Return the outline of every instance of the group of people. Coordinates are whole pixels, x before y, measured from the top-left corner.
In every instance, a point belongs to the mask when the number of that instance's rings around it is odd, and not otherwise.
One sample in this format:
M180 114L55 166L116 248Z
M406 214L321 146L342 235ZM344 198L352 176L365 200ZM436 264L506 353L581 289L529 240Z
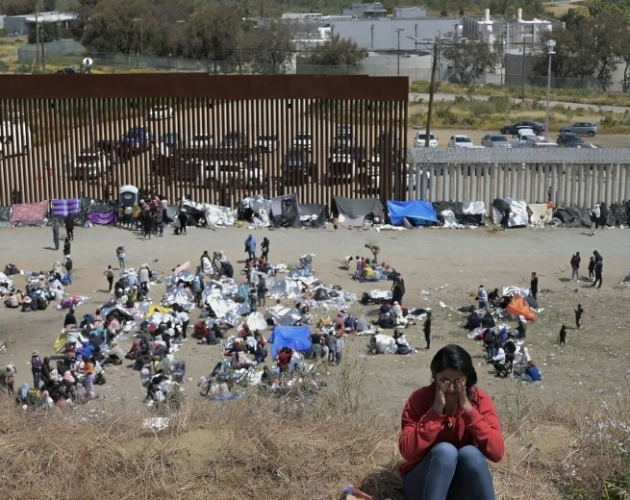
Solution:
M592 283L591 287L601 288L602 283L603 261L602 255L596 250L595 250L589 260L588 269L588 278ZM570 259L570 264L572 271L571 281L580 281L580 269L581 259L580 252L576 252Z

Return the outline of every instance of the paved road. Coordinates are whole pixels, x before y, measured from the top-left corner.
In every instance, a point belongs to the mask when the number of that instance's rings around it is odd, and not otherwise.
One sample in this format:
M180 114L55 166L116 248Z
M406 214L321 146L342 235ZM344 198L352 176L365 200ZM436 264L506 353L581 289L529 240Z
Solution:
M625 113L630 108L621 106L597 105L589 104L554 101L550 101L550 106L563 106L570 109L583 109L597 112L599 111L619 113ZM454 94L437 92L434 96L434 100L439 102L440 101L450 102L455 100L457 96L461 96L463 94ZM411 92L409 95L410 102L418 102L416 101L428 102L430 97L428 93L421 93ZM483 95L474 95L472 96L466 96L474 100L483 101L488 101L491 96ZM518 104L522 102L522 99L516 98L512 98L511 100L514 104Z

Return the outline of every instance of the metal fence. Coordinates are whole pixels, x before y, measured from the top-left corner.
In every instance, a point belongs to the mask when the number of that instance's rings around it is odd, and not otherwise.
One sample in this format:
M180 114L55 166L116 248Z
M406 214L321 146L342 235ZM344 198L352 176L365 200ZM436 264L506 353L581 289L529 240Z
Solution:
M201 202L232 206L248 195L263 194L270 196L297 193L302 203L330 203L332 196L404 199L406 192L405 162L408 85L407 78L372 78L364 76L216 76L178 73L168 74L0 76L0 158L0 205L60 198L90 197L103 199L116 198L120 187L129 184L148 189L171 200L187 195Z
M589 209L599 202L605 202L610 205L630 199L630 149L587 149L557 148L546 150L527 148L516 149L436 150L413 148L408 151L410 170L408 185L408 198L432 201L484 201L488 207L495 198L509 197L524 200L530 203L543 203L553 201L558 206L576 206Z

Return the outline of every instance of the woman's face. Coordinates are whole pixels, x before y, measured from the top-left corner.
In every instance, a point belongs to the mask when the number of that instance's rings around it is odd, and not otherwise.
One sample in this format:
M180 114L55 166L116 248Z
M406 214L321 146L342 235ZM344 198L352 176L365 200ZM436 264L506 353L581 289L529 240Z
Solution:
M448 401L452 401L458 399L456 387L456 382L461 381L466 386L467 378L463 372L451 369L445 369L434 376L437 383L446 387L445 394L445 399Z

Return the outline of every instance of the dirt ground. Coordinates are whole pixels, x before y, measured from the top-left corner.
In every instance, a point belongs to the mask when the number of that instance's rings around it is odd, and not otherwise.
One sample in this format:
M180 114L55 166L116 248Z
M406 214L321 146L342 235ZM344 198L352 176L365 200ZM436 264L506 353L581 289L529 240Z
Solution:
M313 252L315 272L326 284L337 284L359 295L374 288L388 288L388 283L362 284L352 281L346 271L339 270L339 260L345 255L363 253L365 243L374 242L381 246L381 258L401 272L407 285L406 306L430 307L434 312L432 349L404 357L392 355L367 357L362 382L365 395L374 407L396 421L410 391L430 381L429 364L433 353L446 343L459 343L472 353L478 366L480 387L492 394L502 412L516 411L527 394L546 401L616 396L623 388L630 358L627 336L629 288L619 285L620 280L630 269L627 248L628 230L608 229L590 237L582 229L514 229L504 233L485 228L470 230L420 229L414 231L334 230L330 227L325 230L255 230L258 242L266 235L271 241L270 261L293 263L304 253ZM120 244L126 248L128 266L137 267L146 262L163 274L187 259L194 263L204 250L224 250L232 262L241 261L248 229L191 229L186 236L167 235L144 242L136 233L111 227L76 228L72 252L75 268L75 282L68 291L91 296L92 302L78 309L77 316L92 312L106 300L104 270L108 264L116 265L115 250ZM482 361L480 346L469 340L457 323L464 317L454 309L472 303L471 295L481 283L490 290L501 285L527 285L532 270L540 275L539 303L542 309L536 322L528 326L527 346L545 376L542 386L536 387L494 378ZM18 367L17 387L24 381L31 382L29 359L34 349L43 356L52 354L52 344L61 329L64 313L52 307L45 311L26 314L0 307L0 336L8 345L8 350L0 352L0 364L13 363ZM0 264L14 263L27 270L48 269L62 254L50 249L52 236L50 228L11 228L0 231ZM125 364L107 369L107 384L96 389L105 398L90 405L125 404L140 410L143 393L138 374ZM176 356L187 361L188 376L185 386L190 396L197 395L196 380L208 372L220 357L219 347L199 345L190 339ZM604 256L604 287L595 291L588 282L570 283L569 258L579 250L585 263L594 249ZM573 325L573 308L580 302L586 310L581 331L569 330L567 347L559 347L555 341L562 322ZM346 363L357 363L366 353L367 337L354 337L347 342ZM409 328L405 333L413 345L424 346L420 324ZM333 366L323 378L333 381L341 369ZM373 315L375 308L356 306L355 313ZM152 288L153 299L158 301L163 291L163 284ZM131 344L129 336L120 342L124 350ZM199 309L191 312L191 323L198 319ZM24 287L23 278L16 277L17 287Z

